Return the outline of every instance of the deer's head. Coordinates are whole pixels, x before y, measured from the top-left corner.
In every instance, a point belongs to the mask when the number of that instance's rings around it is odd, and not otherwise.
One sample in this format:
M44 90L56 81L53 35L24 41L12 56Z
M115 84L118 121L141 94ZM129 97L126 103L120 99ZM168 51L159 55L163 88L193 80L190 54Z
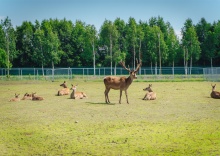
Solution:
M141 60L140 60L139 64L137 60L137 68L134 70L130 70L129 66L128 68L126 67L124 62L122 61L121 60L120 64L123 68L129 72L131 78L133 79L137 79L136 73L137 73L140 68L142 64Z
M15 92L15 98L19 98L17 97L21 94L16 94Z
M66 81L65 81L61 84L59 85L63 87L66 88L67 88Z
M214 85L211 84L212 88L212 91L215 91L216 84Z
M151 90L152 84L148 84L150 85L142 90L152 92L152 88Z
M76 91L76 89L78 85L79 84L75 85L71 84L73 86L69 89L72 90Z

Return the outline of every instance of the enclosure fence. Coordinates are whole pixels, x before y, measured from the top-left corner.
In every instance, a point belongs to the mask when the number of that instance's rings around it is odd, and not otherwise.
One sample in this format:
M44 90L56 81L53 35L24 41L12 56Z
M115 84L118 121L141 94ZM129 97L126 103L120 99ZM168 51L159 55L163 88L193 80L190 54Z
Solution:
M37 80L44 79L48 80L63 79L71 79L75 78L86 79L101 79L108 75L128 75L128 71L121 67L114 68L106 67L101 67L99 68L86 68L42 68L10 68L9 71L10 77L13 77L17 79L32 79ZM174 67L163 67L162 66L161 71L159 67L141 67L138 73L138 74L140 78L144 78L153 77L157 79L163 78L164 79L168 78L172 79L178 76L183 78L197 76L202 77L206 80L217 81L219 81L220 69L220 67L216 68L206 68L196 67L190 68L178 67L172 68ZM7 75L7 68L0 68L0 79L5 79Z
M204 79L210 81L220 81L220 67L214 67L210 68L203 68Z

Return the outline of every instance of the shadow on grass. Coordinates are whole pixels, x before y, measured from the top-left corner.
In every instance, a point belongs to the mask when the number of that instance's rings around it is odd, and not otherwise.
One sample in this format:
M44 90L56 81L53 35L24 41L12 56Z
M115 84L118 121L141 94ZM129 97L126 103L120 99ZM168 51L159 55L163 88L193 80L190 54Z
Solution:
M103 105L115 105L115 103L107 103L109 104L102 102L104 103L100 102L102 103L98 102L87 102L85 103L96 105L96 104Z

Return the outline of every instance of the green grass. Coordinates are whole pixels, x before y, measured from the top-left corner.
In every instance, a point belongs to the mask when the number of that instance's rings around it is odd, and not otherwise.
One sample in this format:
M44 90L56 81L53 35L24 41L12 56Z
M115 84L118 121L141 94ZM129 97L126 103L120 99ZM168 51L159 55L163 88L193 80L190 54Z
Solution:
M0 132L0 155L16 155L20 156L41 155L179 155L219 155L220 151L220 100L210 98L211 87L209 82L138 82L135 80L128 89L128 96L130 104L126 103L124 92L122 96L122 104L118 104L119 96L119 91L111 90L109 96L111 104L105 104L104 93L104 84L100 81L89 81L77 80L67 81L68 85L74 84L78 84L78 91L84 91L88 95L88 99L77 100L69 99L69 96L55 96L63 80L54 82L44 81L32 81L25 80L21 81L0 81L0 121L1 125ZM21 93L20 97L27 92L37 92L38 95L44 97L45 101L31 101L9 102L7 101L14 96L14 93ZM150 83L154 84L152 89L157 93L157 99L154 101L142 101L145 93L142 89ZM220 83L217 83L217 90L220 90Z

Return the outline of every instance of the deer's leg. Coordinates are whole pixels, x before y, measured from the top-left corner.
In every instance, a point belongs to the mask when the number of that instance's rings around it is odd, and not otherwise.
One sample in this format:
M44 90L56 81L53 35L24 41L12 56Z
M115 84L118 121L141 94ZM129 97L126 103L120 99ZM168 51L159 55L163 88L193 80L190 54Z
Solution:
M129 104L128 99L127 90L125 90L126 100L127 98L127 104Z
M120 90L120 93L119 104L121 104L121 102L122 90Z
M106 103L110 103L109 99L108 94L110 90L109 88L106 88L105 93L105 99Z
M145 94L144 98L141 100L146 100L146 98L147 94Z

